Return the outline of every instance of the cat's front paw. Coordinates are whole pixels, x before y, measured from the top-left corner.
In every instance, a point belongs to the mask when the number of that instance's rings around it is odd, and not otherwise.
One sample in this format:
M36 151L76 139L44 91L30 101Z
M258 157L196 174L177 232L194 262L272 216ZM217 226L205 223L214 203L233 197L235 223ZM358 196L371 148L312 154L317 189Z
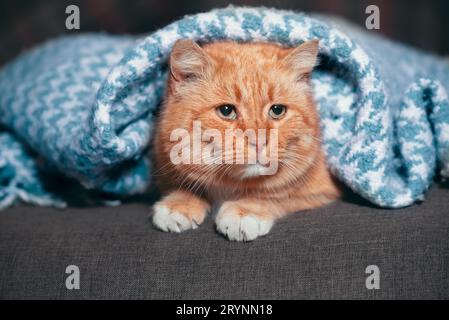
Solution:
M229 240L236 241L251 241L268 233L273 225L273 218L262 217L258 214L247 212L242 212L242 208L235 204L231 203L224 203L220 209L215 220L217 229L221 233L226 236Z
M154 225L159 229L166 232L180 232L191 229L196 229L204 220L208 210L209 210L209 205L204 201L186 192L180 191L176 191L163 198L162 200L154 204L152 220Z
M179 232L191 229L194 229L198 227L198 223L192 219L190 220L183 214L179 212L173 211L167 206L163 203L159 203L153 206L153 224L159 229L166 232Z

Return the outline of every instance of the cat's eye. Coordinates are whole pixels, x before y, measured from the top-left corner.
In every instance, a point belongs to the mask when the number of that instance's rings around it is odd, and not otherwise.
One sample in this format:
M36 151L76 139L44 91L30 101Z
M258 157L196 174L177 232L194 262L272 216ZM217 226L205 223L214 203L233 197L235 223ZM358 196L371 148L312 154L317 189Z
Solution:
M225 104L218 106L216 109L219 116L223 118L228 120L232 120L236 119L237 115L235 106L231 104Z
M287 109L288 108L284 105L280 104L275 104L271 106L269 112L269 116L274 119L280 119L285 113Z

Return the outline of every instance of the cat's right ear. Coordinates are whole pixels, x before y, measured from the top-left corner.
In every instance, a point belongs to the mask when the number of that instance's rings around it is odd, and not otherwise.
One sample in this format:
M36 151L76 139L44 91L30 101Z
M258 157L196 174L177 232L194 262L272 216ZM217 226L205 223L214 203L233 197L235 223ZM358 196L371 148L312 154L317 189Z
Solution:
M284 65L288 67L293 69L297 74L299 79L306 77L311 73L317 62L317 57L319 49L319 42L317 39L305 42L297 47L292 49L290 49L290 53L285 57L283 61Z
M188 81L193 80L201 76L211 64L210 59L201 47L193 41L189 39L182 39L177 41L174 45L169 59L170 71L172 78L176 81Z

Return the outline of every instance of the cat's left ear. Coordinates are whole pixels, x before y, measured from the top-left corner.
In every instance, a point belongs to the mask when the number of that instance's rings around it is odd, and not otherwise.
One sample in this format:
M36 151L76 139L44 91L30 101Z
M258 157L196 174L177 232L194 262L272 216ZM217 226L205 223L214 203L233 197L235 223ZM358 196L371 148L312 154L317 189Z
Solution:
M317 58L319 47L319 40L314 40L308 41L291 50L288 54L283 60L284 65L289 68L293 68L297 73L300 78L303 75L307 75L311 73L317 62Z
M175 42L169 61L171 74L174 80L178 82L180 81L191 80L201 77L210 66L211 62L207 54L200 46L190 39L182 39Z

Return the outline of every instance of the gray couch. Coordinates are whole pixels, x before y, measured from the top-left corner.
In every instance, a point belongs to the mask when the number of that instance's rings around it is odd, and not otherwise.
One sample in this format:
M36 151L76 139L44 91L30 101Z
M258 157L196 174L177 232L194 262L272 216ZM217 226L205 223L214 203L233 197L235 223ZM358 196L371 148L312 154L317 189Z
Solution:
M154 229L148 218L148 203L134 203L116 207L74 208L63 210L25 206L19 206L0 212L0 297L4 299L18 298L47 299L59 298L66 299L88 298L93 299L127 298L148 299L344 299L414 298L435 299L449 298L449 191L447 186L435 185L428 193L424 203L400 210L384 210L373 207L354 196L323 208L291 215L277 223L269 235L250 243L229 242L216 232L210 216L199 229L180 234L167 234ZM80 290L68 290L65 285L67 265L77 265L80 270ZM380 270L380 289L368 290L365 285L367 265L377 265Z

